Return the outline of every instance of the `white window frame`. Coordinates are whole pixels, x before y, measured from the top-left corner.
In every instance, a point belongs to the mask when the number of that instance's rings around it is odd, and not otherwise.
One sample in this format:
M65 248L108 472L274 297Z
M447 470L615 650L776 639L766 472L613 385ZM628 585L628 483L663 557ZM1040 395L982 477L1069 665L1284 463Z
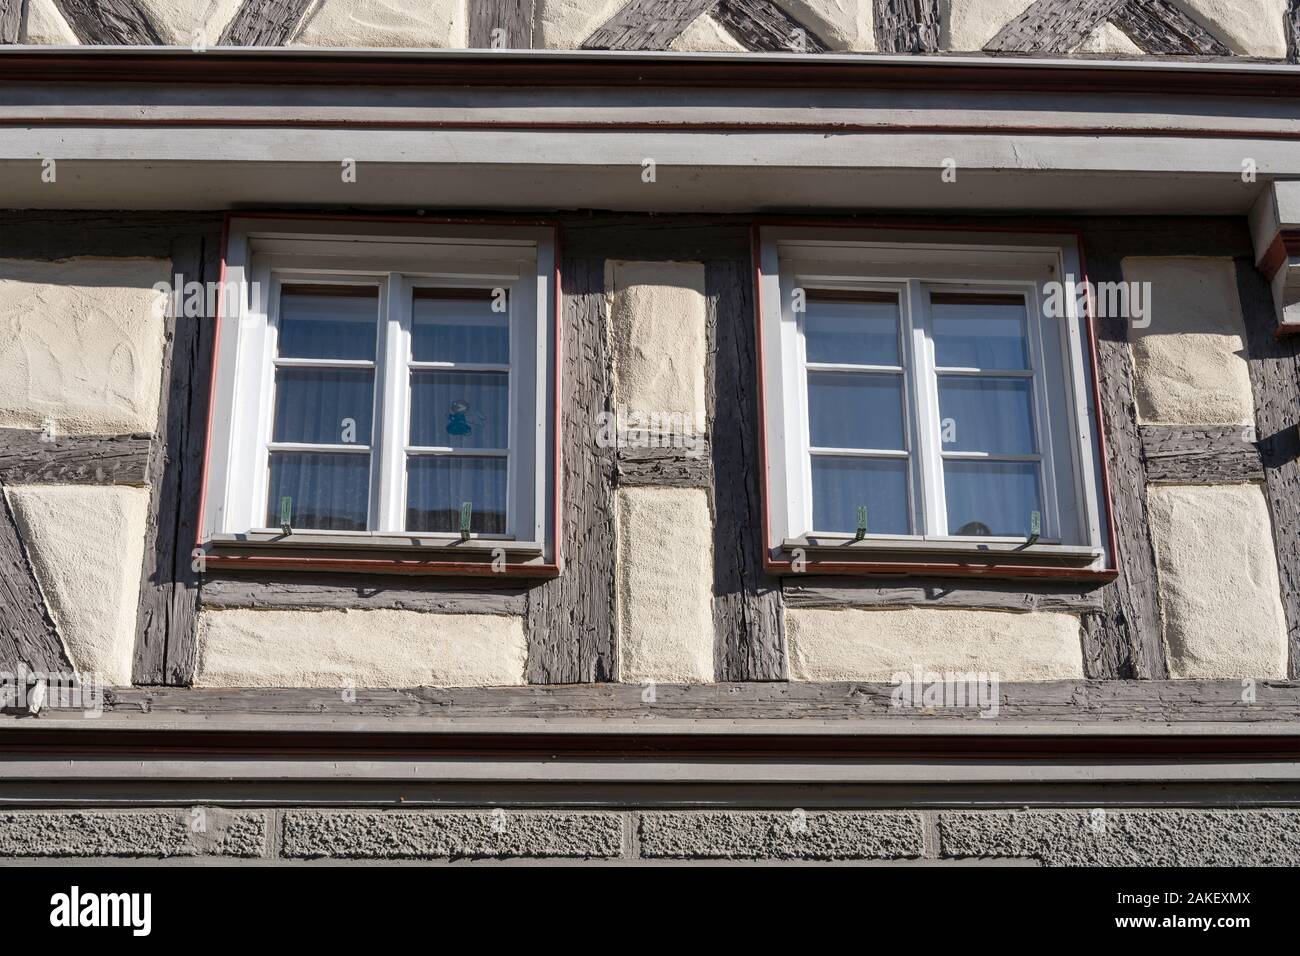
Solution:
M1096 408L1092 385L1092 358L1085 315L1080 315L1072 296L1063 296L1068 314L1058 321L1043 317L1044 284L1083 277L1074 237L1056 236L942 233L917 230L766 228L760 230L761 284L769 557L786 559L794 549L828 550L863 557L888 552L919 557L967 552L1013 555L1017 560L1057 557L1098 571L1108 566ZM794 309L795 289L895 293L899 301L900 368L877 369L903 376L911 535L879 534L867 529L865 536L814 530L807 383L809 369L804 344L804 315ZM1040 467L1041 535L1031 545L1026 537L956 536L948 527L943 481L944 459L1012 457L943 451L938 403L939 374L1008 375L994 370L937 371L929 325L930 292L1012 294L1025 296L1031 362L1026 377L1032 377L1034 418ZM896 453L837 450L836 455L902 457ZM811 370L878 370L817 363Z
M553 555L554 468L555 267L553 230L545 227L432 226L385 223L245 219L232 221L227 247L205 499L204 539L213 545L242 544L351 548L476 550L495 549L547 558ZM266 523L276 363L279 292L286 283L375 285L379 310L367 531L292 529L290 535ZM501 534L473 532L467 541L457 532L415 532L405 529L407 455L480 455L484 450L443 447L416 448L409 443L412 371L464 368L464 363L414 362L411 353L412 296L419 287L506 289L510 331L510 361L507 367L510 402L507 457L506 531ZM329 360L292 360L293 365L343 366Z

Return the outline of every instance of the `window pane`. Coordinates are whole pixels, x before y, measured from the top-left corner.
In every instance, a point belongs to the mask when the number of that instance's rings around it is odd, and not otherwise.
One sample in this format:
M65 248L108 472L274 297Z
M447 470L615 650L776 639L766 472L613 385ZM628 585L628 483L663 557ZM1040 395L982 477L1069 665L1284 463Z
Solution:
M423 446L486 449L505 449L508 445L509 400L507 373L487 372L436 372L416 371L411 374L411 445Z
M283 286L281 293L277 344L279 357L297 358L375 360L378 316L378 289L371 287L290 286Z
M810 291L804 323L806 357L808 362L900 366L899 345L899 310L897 301L821 301Z
M282 498L289 498L290 521L293 528L308 529L366 531L369 493L370 455L363 453L346 453L332 454L273 452L270 456L270 486L267 505L267 527L280 527Z
M905 449L902 389L902 376L895 374L867 374L832 372L808 372L810 444L815 447L896 450Z
M369 369L347 370L304 368L281 368L276 370L276 391L273 441L321 444L370 444L372 421L374 371Z
M908 470L907 461L852 458L813 455L812 460L813 510L814 531L854 533L857 528L857 508L864 506L868 509L866 530L873 534L911 534L908 491Z
M408 465L407 504L407 530L415 532L459 532L461 504L467 501L472 504L470 531L477 533L504 534L506 530L507 463L504 458L444 456L410 457Z
M1020 370L1029 368L1024 300L1019 297L934 294L931 301L932 311L931 322L936 364L940 367L964 367L994 370Z
M467 363L509 364L509 312L493 312L493 299L489 290L467 290L458 297L452 292L443 293L446 297L433 297L439 290L417 290L413 301L412 322L412 356L414 360Z
M938 386L942 442L944 451L979 451L995 454L1032 454L1036 453L1031 382L1025 379L976 378L940 375Z
M1023 463L955 461L949 460L944 467L949 535L1029 536L1032 511L1041 511L1037 463Z

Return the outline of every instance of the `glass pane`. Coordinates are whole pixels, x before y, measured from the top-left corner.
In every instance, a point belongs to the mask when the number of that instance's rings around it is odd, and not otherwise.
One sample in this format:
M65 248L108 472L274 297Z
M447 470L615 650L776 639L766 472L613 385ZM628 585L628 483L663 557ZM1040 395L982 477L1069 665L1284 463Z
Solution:
M412 322L412 358L417 361L470 363L509 364L509 313L493 311L493 299L488 289L481 296L458 298L437 298L420 295L418 291L413 301Z
M505 449L508 445L509 397L507 373L487 372L437 372L415 371L411 379L411 418L410 443L417 446L487 449Z
M832 372L808 372L810 442L813 447L898 450L905 449L902 389L902 376L895 374L867 374Z
M281 294L277 345L279 357L297 358L375 360L378 316L378 293L377 288L297 286L283 286Z
M1032 454L1036 452L1031 382L1026 379L977 378L940 375L938 385L942 443L944 451L975 451L1009 455Z
M1018 297L965 295L933 295L931 322L936 364L940 367L963 367L993 370L1020 370L1029 368L1024 300Z
M467 501L472 504L470 530L475 533L504 534L506 530L507 459L451 456L411 457L408 462L407 507L407 530L414 532L459 532L461 504Z
M956 535L1027 537L1030 531L1032 511L1041 511L1037 463L951 461L944 464L947 508L948 534Z
M854 533L857 528L857 508L867 507L867 532L874 534L911 534L908 489L908 469L906 460L863 459L813 455L811 460L813 493L813 526L815 531Z
M276 390L273 441L321 444L370 444L372 421L374 371L369 369L346 370L305 368L281 368L276 370Z
M897 300L889 302L865 302L819 301L810 294L804 323L806 357L808 362L896 366L901 364L899 352L899 312Z
M290 524L295 528L305 529L366 531L369 493L370 455L363 453L341 453L337 454L274 452L270 454L270 486L267 505L267 527L278 528L281 524L282 499L289 498Z

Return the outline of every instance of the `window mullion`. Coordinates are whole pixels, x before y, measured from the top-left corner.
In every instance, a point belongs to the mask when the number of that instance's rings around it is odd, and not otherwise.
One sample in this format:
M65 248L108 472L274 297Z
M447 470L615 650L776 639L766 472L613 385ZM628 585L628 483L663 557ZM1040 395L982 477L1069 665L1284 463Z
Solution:
M922 511L917 531L922 534L941 536L946 534L946 509L944 499L941 437L935 368L930 339L929 305L925 288L919 280L910 280L907 291L913 395L917 414L916 446L913 451L919 472L922 497Z
M408 355L407 334L409 321L405 283L399 274L389 273L384 298L382 349L379 354L377 374L381 383L382 395L372 469L376 489L375 530L390 533L404 531L403 507L405 431L408 413L408 394L406 359Z

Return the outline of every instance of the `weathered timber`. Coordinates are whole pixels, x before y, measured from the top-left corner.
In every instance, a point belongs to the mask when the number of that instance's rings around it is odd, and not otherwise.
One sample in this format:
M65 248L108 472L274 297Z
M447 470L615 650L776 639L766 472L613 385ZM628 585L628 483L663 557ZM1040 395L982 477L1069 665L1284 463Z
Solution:
M1285 15L1284 29L1287 43L1287 60L1292 63L1300 62L1300 0L1289 0Z
M1253 440L1253 429L1236 426L1141 425L1139 431L1148 482L1182 484L1217 484L1262 481L1264 477L1262 460Z
M532 48L532 37L534 0L468 0L468 47L473 48L524 49Z
M215 316L183 316L170 306L165 321L168 346L164 356L158 430L152 447L149 465L150 504L147 516L144 563L142 569L133 680L142 684L186 684L191 680L196 662L199 579L192 554L197 538L210 379L215 343ZM215 281L219 275L220 239L216 234L181 237L176 242L172 254L173 270L185 283Z
M720 0L630 0L621 10L603 24L583 42L582 47L588 49L639 50L664 50L697 18L713 10Z
M86 436L46 436L45 432L23 429L0 428L0 483L9 484L39 483L69 483L111 485L142 485L146 479L150 441L148 435Z
M759 52L780 52L823 53L829 49L825 41L771 0L723 0L713 13L714 18L748 50Z
M783 580L784 603L788 608L887 607L936 607L1031 612L1095 613L1104 610L1103 589L1075 584L1044 585L1035 590L1027 590L1025 585L1012 582L982 581L976 583L960 580L938 579L889 579L886 584L847 578L795 576Z
M1253 700L1243 700L1241 680L1115 681L1067 681L1000 684L998 718L981 718L979 708L899 708L892 701L894 685L879 683L748 682L699 685L657 685L653 702L644 699L641 685L616 683L488 688L357 689L355 700L345 701L334 688L268 689L111 688L106 691L105 709L108 714L134 714L136 727L181 716L298 717L375 717L449 721L642 720L651 725L662 720L781 721L795 725L806 719L830 721L896 720L910 724L973 724L990 730L1009 722L1081 724L1080 733L1090 724L1126 723L1138 734L1144 725L1162 723L1243 724L1255 722L1300 722L1300 682L1259 679Z
M1116 9L1110 19L1146 53L1163 54L1230 56L1231 52L1228 47L1168 0L1129 0Z
M787 668L780 581L764 574L762 560L764 551L761 486L764 465L760 456L758 377L752 272L746 260L706 260L705 275L708 332L711 361L708 389L711 411L711 438L713 455L715 676L719 680L775 681L785 679Z
M618 449L616 464L617 485L624 486L708 487L712 484L712 467L707 446L694 452L681 448L668 447L648 448L623 447Z
M501 585L474 580L446 581L389 575L320 574L285 572L232 572L206 575L202 583L201 602L204 608L303 609L389 609L436 613L476 613L522 615L525 609L525 586L518 584Z
M314 0L245 0L221 36L220 45L239 46L279 46L286 45Z
M47 210L0 211L0 258L55 260L78 256L171 258L173 246L178 236L208 233L219 234L221 219L219 215L118 211L110 212Z
M1002 28L984 47L984 51L1011 53L1046 52L1068 53L1084 42L1095 28L1110 18L1126 0L1038 0L1019 16Z
M602 447L596 442L596 417L609 409L612 367L606 331L603 259L565 258L562 265L562 339L561 492L560 534L564 572L528 591L526 621L528 640L527 678L531 683L552 684L612 680L616 672L616 646L614 620L615 557L613 482L616 450Z
M0 670L13 674L20 663L33 670L54 674L71 672L71 667L35 576L12 509L0 483Z
M873 28L878 50L883 53L925 53L937 51L939 47L941 13L939 0L875 0Z
M1300 345L1294 338L1278 339L1274 334L1276 319L1269 282L1256 270L1252 256L1241 256L1236 259L1237 284L1245 322L1248 366L1255 402L1258 445L1263 461L1265 488L1269 501L1282 600L1288 632L1290 677L1300 677L1300 434L1297 430L1297 416L1300 410Z
M164 45L163 41L157 29L134 0L53 0L80 43L95 45Z
M0 0L0 44L14 44L18 42L23 16L23 7L25 0Z

